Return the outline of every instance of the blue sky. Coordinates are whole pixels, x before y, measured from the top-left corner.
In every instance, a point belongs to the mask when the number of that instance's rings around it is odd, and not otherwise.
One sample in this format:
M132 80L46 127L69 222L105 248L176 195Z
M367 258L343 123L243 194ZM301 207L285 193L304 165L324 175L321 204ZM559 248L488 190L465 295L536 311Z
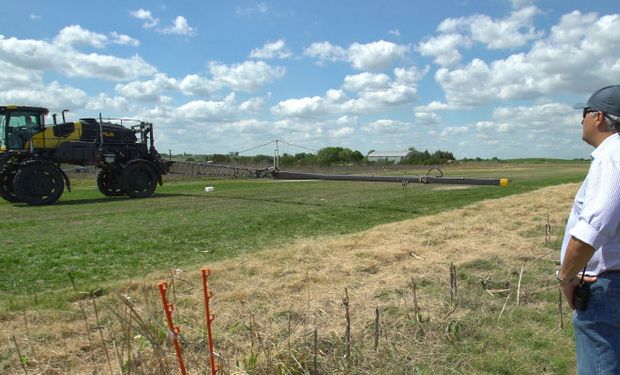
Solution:
M0 31L0 103L46 106L53 112L70 109L69 119L102 116L139 118L154 123L159 152L224 153L247 150L277 139L285 141L279 153L308 152L295 144L314 150L329 146L342 146L361 151L396 151L410 148L452 151L456 157L530 157L587 158L592 149L581 141L580 113L571 107L601 86L620 83L620 3L616 0L584 0L326 1L27 1L1 0L4 18ZM248 151L245 155L274 153L272 145Z

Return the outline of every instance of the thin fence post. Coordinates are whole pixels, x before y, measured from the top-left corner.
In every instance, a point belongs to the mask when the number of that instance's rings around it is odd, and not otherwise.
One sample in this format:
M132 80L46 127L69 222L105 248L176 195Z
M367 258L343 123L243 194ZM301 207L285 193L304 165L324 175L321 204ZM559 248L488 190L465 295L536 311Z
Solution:
M560 321L559 325L560 329L563 329L564 327L563 313L562 294L562 289L558 288L558 305Z
M342 300L345 310L345 315L346 323L345 334L346 352L346 356L347 360L350 360L351 352L351 326L349 304L348 290L345 287L345 296Z
M314 330L313 341L313 373L314 375L318 375L318 330L316 326Z
M211 374L215 375L219 368L219 365L215 363L213 346L212 331L211 324L215 317L215 315L210 313L209 302L210 298L212 297L212 293L209 291L207 279L210 274L210 270L206 268L201 269L203 286L205 306L205 314L207 330L210 359Z
M523 275L524 267L522 264L521 268L518 281L517 290L516 301L516 305L519 306L520 304L520 299L521 291L520 293L521 287L522 277Z
M376 353L378 349L378 348L380 329L380 311L379 306L377 306L375 312L375 317L374 338L374 349Z
M175 350L178 362L179 367L181 371L182 375L186 375L186 371L182 355L182 351L179 343L178 336L180 332L179 326L174 326L172 317L173 305L168 303L168 300L166 295L167 289L167 284L164 280L158 284L167 323L172 340Z
M456 268L453 263L451 263L450 268L450 302L453 303L457 296L457 281Z

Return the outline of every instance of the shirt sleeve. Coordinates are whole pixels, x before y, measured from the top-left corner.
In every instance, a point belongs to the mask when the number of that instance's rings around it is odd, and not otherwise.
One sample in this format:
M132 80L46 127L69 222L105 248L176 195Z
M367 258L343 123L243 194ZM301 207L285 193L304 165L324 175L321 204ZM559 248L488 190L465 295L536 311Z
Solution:
M595 160L588 174L583 207L574 226L570 231L571 235L597 249L604 245L617 231L620 221L620 160L615 157L607 157L599 161Z

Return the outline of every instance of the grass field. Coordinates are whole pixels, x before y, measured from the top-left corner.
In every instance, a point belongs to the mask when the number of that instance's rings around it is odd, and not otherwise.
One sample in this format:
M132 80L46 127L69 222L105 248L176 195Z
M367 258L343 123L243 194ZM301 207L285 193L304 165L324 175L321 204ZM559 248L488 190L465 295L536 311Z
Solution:
M457 208L482 199L489 199L529 191L547 185L578 181L585 175L587 163L563 164L550 163L536 166L518 164L506 166L446 169L445 175L512 178L513 182L509 187L479 187L443 190L444 186L411 184L405 189L398 183L379 183L249 180L203 180L166 183L151 199L136 200L102 197L91 179L78 179L71 193L66 192L56 206L40 207L0 203L0 215L5 218L0 224L2 250L0 258L0 292L9 308L20 308L15 303L24 299L11 297L38 295L39 303L58 303L58 294L70 289L69 272L87 289L101 288L118 280L139 279L150 272L195 266L208 262L279 245L300 238L356 232L381 224ZM206 185L215 187L215 192L206 194L203 189Z
M312 328L324 330L318 342L320 373L490 373L569 373L574 367L571 329L557 330L557 296L549 269L553 267L567 211L554 209L558 202L570 206L570 191L533 202L531 197L511 203L475 203L535 191L543 187L581 181L589 164L544 162L465 166L444 168L444 175L511 178L509 187L459 187L410 184L405 190L400 184L347 182L183 179L172 175L151 199L102 198L90 177L80 177L55 206L37 207L0 203L2 251L0 255L0 319L17 338L28 335L38 354L63 373L84 369L83 351L95 357L86 368L105 368L101 346L85 345L76 296L68 274L72 274L79 291L101 290L111 296L121 290L136 293L153 274L172 274L177 267L191 273L202 266L218 264L214 282L219 288L217 345L231 362L224 373L312 373L313 364ZM200 341L200 314L190 318L187 310L201 310L196 285L180 284L177 291L189 339ZM342 323L338 301L347 287L351 290L355 341L352 357L344 356L345 341L339 331ZM445 269L449 258L458 264L459 300L447 301ZM114 317L104 318L109 348L137 335L114 325ZM373 336L372 312L376 303L382 305L381 349L374 349L371 338L359 343L360 338ZM0 360L0 371L19 372L15 351L8 336ZM155 327L161 325L161 312L146 292L139 302ZM425 275L418 283L421 311L419 318L411 308L411 278L422 270ZM554 225L552 243L540 244L541 223L550 211ZM515 287L522 264L528 264L523 281L525 305L514 306ZM427 265L408 265L414 258L403 259L402 238ZM306 284L317 284L315 293L328 299L315 301L305 289ZM20 316L31 318L30 334L25 331ZM471 217L491 217L491 223L470 222ZM142 351L146 367L147 346L134 347L133 351ZM304 332L296 340L291 337L295 327ZM204 193L204 186L216 187L213 193ZM487 250L475 255L478 244ZM56 352L60 344L66 349L62 355ZM309 275L324 267L325 274ZM363 232L365 237L362 244L356 234ZM482 237L484 244L468 242ZM114 307L113 299L100 302ZM452 252L444 255L435 248ZM510 284L510 292L500 292ZM198 351L204 360L204 347Z

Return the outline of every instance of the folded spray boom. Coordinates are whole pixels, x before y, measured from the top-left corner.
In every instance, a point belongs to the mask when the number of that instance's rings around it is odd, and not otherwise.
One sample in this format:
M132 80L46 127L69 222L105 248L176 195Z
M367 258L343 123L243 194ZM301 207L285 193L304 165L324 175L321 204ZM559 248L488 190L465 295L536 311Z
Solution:
M292 172L273 170L273 178L278 179L308 179L325 180L348 181L383 182L417 183L428 184L432 183L439 184L451 184L474 185L483 185L506 186L509 184L509 179L483 179L459 177L449 177L424 175L422 176L400 176L346 175L336 175Z
M207 176L212 177L255 178L270 178L282 180L320 180L343 181L382 182L399 182L403 183L442 184L479 185L508 186L510 180L505 178L499 179L488 179L457 177L444 177L442 171L438 168L432 168L424 175L383 176L371 175L340 175L285 171L271 167L263 169L256 169L208 163L184 162L175 161L170 163L172 173ZM438 175L432 176L431 171L438 171Z

